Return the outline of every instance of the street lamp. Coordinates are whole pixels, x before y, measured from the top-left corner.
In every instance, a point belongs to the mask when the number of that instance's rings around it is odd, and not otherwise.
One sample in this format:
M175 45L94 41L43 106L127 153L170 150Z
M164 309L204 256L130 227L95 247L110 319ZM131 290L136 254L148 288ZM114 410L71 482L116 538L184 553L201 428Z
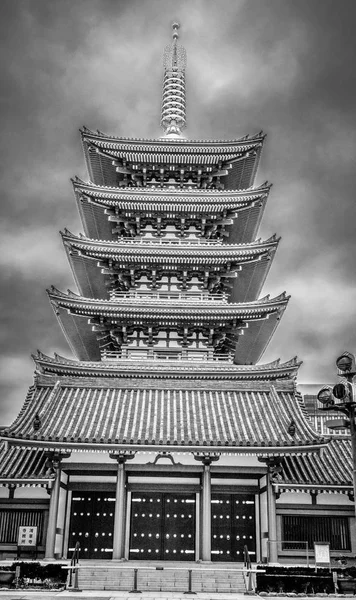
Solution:
M349 352L345 352L337 358L336 363L338 370L338 376L341 378L339 383L333 386L324 386L317 395L319 402L323 405L319 410L328 411L335 411L340 412L346 416L346 418L327 421L326 426L331 429L349 428L351 437L352 455L353 485L355 509L356 514L356 425L355 421L356 411L356 384L354 383L356 374L356 369L355 356Z

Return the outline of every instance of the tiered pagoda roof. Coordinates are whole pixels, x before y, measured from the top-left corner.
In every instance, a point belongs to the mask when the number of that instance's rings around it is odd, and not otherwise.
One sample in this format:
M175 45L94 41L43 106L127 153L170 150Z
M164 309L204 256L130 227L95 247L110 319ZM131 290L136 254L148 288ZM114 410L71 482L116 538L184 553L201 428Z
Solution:
M187 336L192 336L198 331L205 329L212 345L214 337L223 332L232 338L232 345L236 345L233 361L238 364L254 364L260 357L268 343L286 307L289 298L284 294L272 299L268 296L256 301L238 304L232 304L225 301L205 298L199 300L187 298L182 302L180 298L175 299L155 297L151 295L146 298L138 298L127 296L112 300L101 300L82 297L70 291L66 294L53 287L48 292L51 303L72 350L80 360L100 360L100 345L98 341L97 333L111 345L108 349L120 351L121 342L114 343L117 338L123 336L126 328L145 327L157 328L164 327L185 328Z
M275 236L265 241L258 240L248 244L231 245L211 244L189 244L171 241L164 242L140 239L134 242L125 240L117 242L105 242L71 234L69 231L64 231L62 237L79 291L83 296L106 299L110 297L108 276L119 276L121 282L125 278L127 289L134 289L135 281L147 273L153 279L152 270L155 277L161 279L169 275L176 275L184 261L187 278L198 277L205 289L216 291L226 291L231 302L242 302L254 300L258 297L267 275L279 241ZM238 286L231 285L238 276Z
M253 241L256 237L271 186L265 183L258 187L247 189L210 189L202 190L194 186L185 189L167 186L162 189L158 186L146 189L129 187L108 187L84 182L77 178L73 182L78 208L86 235L90 238L106 240L117 240L118 232L113 230L116 223L123 222L126 226L122 234L128 237L138 233L137 226L148 223L154 228L156 235L160 235L158 224L174 222L178 219L181 227L184 223L183 233L186 233L190 225L194 223L199 228L201 237L207 239L215 239L217 226L219 237L223 243L247 243Z
M83 147L90 179L94 184L112 187L130 184L141 187L154 182L162 186L171 182L179 183L183 187L193 183L203 190L210 185L215 177L223 178L226 189L245 189L252 186L258 166L265 135L261 132L252 137L246 136L236 140L187 140L183 138L139 139L121 138L83 128L81 132Z

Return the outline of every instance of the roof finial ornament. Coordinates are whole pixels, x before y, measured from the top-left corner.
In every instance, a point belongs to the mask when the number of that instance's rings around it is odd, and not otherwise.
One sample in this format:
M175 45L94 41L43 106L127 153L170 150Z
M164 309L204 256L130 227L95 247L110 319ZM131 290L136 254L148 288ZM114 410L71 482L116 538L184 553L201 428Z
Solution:
M173 22L172 25L173 32L172 35L174 41L175 41L179 38L178 29L180 28L180 24L177 22Z
M178 30L181 25L177 22L172 23L172 31L173 43L165 48L164 55L164 75L162 105L161 116L161 126L165 131L164 138L182 138L181 130L186 126L185 97L185 82L186 52L184 48L177 43L178 37Z

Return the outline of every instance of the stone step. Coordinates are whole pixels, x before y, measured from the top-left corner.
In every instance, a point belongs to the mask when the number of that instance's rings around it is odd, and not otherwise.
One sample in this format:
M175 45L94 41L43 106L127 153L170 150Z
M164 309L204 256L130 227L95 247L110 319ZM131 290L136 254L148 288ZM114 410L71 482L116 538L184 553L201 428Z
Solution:
M85 590L112 590L129 591L133 589L134 583L134 572L132 568L94 567L79 569L78 580L79 588ZM198 569L192 571L192 590L198 592L217 593L221 592L234 593L244 593L246 589L242 572L231 569L227 570L213 569ZM183 592L188 590L189 575L188 570L181 567L176 570L169 568L156 570L140 567L137 576L137 589L144 591Z

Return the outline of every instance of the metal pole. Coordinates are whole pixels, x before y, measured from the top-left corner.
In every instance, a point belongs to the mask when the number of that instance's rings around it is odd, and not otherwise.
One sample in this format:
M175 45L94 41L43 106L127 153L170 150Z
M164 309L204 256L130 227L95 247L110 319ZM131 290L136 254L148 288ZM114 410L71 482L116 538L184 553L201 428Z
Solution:
M196 594L196 592L192 591L192 569L188 569L188 591L185 591L184 594Z
M142 593L141 591L137 589L138 581L138 570L136 567L134 570L134 578L133 589L129 592L132 593Z

